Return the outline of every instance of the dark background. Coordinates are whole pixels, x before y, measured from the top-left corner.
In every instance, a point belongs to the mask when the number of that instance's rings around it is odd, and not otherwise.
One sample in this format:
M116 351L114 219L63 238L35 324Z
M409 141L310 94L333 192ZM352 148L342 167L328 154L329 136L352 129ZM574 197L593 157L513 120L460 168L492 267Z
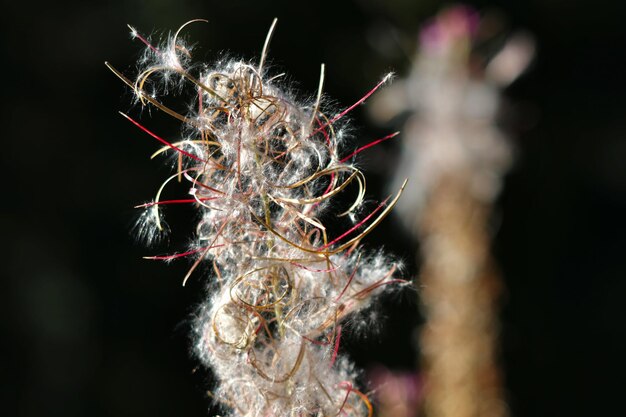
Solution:
M107 60L131 75L143 45L128 38L127 22L144 32L173 30L191 18L206 18L211 23L192 26L186 34L199 45L194 58L211 60L225 49L245 58L257 58L273 16L280 18L269 55L277 73L286 70L302 92L315 93L320 62L327 63L326 91L342 107L356 101L389 69L405 75L411 63L398 45L412 53L419 24L445 4L428 0L295 2L134 0L91 2L8 2L2 9L2 136L1 277L0 414L10 416L208 416L210 376L188 356L188 318L202 295L204 274L196 274L185 289L179 285L188 265L183 261L168 265L140 259L153 251L133 242L129 230L134 218L133 206L150 198L169 170L147 157L158 146L116 113L132 108L130 93L102 62ZM519 1L469 1L482 10L499 10L513 29L528 29L536 38L539 52L531 69L505 92L520 116L513 126L519 155L498 203L499 228L494 247L508 289L503 301L502 359L513 416L565 416L620 415L626 408L622 399L626 385L626 219L626 23L626 9L620 2L547 0ZM396 369L412 369L416 362L413 328L419 319L412 293L383 307L388 320L378 334L364 339L347 339L343 347L363 368L377 362ZM416 245L392 218L365 242L369 247L383 246L408 261L408 279L418 274L413 259ZM371 180L370 196L381 198L385 181L391 177L398 144L389 142L364 156ZM386 130L370 125L362 109L355 111L356 141L365 143ZM402 41L383 50L373 48L372 38L393 27ZM177 126L161 117L150 119L146 113L142 120L159 133L176 137ZM173 229L184 235L189 212L171 210ZM185 244L184 238L173 238L172 246Z

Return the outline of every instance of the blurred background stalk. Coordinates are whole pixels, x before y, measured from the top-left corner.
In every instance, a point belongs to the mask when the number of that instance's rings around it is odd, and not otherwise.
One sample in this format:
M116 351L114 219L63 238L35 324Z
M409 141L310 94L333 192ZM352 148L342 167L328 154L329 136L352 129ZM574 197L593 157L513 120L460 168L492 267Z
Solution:
M403 146L396 183L408 177L409 185L397 209L408 229L414 231L420 244L421 271L418 277L419 294L424 320L419 339L423 380L423 409L427 417L506 417L508 413L499 363L499 301L503 285L491 254L492 207L512 158L509 142L497 125L501 104L501 91L525 70L533 55L534 45L529 35L502 36L502 23L500 19L464 6L453 6L443 10L425 24L420 33L419 49L409 76L382 94L372 107L372 114L380 122L387 122L402 113L411 113L403 128Z

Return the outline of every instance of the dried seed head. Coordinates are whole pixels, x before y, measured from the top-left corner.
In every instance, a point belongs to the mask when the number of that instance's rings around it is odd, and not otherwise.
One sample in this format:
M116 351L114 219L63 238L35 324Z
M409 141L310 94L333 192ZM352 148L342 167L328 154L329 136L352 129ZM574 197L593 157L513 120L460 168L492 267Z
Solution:
M234 59L193 75L190 65L190 50L179 41L179 31L161 46L153 46L133 29L133 34L147 45L145 67L133 82L110 67L132 89L143 106L153 106L182 121L190 134L184 139L173 144L126 117L166 146L154 154L174 153L178 171L164 183L153 202L142 206L146 212L139 231L149 237L163 229L159 207L164 204L192 203L200 215L193 244L186 252L152 259L194 258L185 282L200 263L211 263L215 274L209 281L212 295L199 307L194 325L197 357L212 368L218 379L217 397L238 416L334 415L371 415L369 399L352 385L356 374L348 360L337 356L343 319L371 305L372 297L399 280L394 278L398 265L381 253L365 255L358 246L361 239L386 216L397 200L399 194L364 212L365 177L349 160L368 145L343 158L339 153L343 136L338 122L353 106L331 117L324 112L321 86L316 100L302 105L262 68L269 40L269 34L259 66ZM164 75L176 75L196 96L192 112L183 115L164 105L159 94L146 94L148 85L158 92L166 92ZM328 231L321 220L327 214L330 200L349 188L356 190L356 198L341 215L353 215L356 223L343 232ZM166 183L176 178L188 182L190 189L188 198L164 201L159 198ZM354 106L361 103L388 79L388 76Z

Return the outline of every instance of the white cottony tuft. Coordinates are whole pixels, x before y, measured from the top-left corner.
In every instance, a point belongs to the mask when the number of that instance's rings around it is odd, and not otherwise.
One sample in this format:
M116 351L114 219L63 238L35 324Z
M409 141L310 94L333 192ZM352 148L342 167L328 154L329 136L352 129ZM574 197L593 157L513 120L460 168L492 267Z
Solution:
M379 204L364 203L365 177L343 154L346 127L342 117L393 76L389 74L357 103L331 118L322 98L323 68L316 102L301 103L280 84L281 77L271 77L261 62L258 66L239 60L224 61L192 73L190 64L191 52L179 39L180 30L159 47L153 46L131 27L132 33L147 45L143 68L133 82L111 69L133 89L142 105L155 107L184 123L185 139L176 141L163 138L127 117L145 132L166 146L152 156L170 153L176 173L166 180L152 203L145 204L137 234L152 240L165 230L160 207L169 204L193 204L199 214L194 239L187 251L154 259L191 258L193 263L185 280L202 264L213 272L207 280L211 296L199 307L194 326L197 357L212 368L219 382L215 395L235 416L371 416L371 404L354 382L357 373L340 352L341 322L370 306L374 297L390 287L400 288L403 282L395 277L399 265L381 252L367 254L358 246L362 238L389 213L400 194ZM176 75L194 96L190 112L184 115L162 103L172 75ZM334 213L355 220L336 231L324 226L332 200L345 189L357 190L355 199ZM162 200L163 187L176 179L188 183L188 192L179 199ZM261 56L263 61L268 48L269 34ZM144 93L148 88L156 92L154 96Z

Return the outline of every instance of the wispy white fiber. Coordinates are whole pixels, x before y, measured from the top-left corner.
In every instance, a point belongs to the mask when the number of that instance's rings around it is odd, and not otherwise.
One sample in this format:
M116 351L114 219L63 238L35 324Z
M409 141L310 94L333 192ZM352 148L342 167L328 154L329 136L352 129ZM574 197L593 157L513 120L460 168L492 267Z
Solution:
M184 123L185 139L174 141L161 137L127 116L138 128L167 145L153 156L169 155L176 172L168 181L176 179L188 183L190 192L176 200L162 200L160 190L153 202L145 204L137 234L153 239L165 230L160 211L165 204L193 204L199 215L194 240L187 251L154 259L190 258L193 263L185 279L198 279L201 271L209 270L207 299L198 308L194 324L196 356L213 370L219 382L213 396L234 416L364 416L373 413L368 397L355 385L356 370L341 353L342 323L350 316L353 329L373 325L367 318L355 315L371 306L374 297L387 289L404 285L396 276L399 265L381 252L367 253L360 248L360 240L389 213L400 193L382 202L364 203L366 177L349 161L342 162L346 127L343 116L352 109L326 115L321 83L316 100L301 104L263 64L271 33L267 38L260 64L237 60L222 61L214 65L192 67L190 49L180 39L180 30L156 47L131 28L133 35L146 44L142 67L134 82L110 67L136 94L143 106L155 107ZM163 98L174 79L195 96L187 114L165 106ZM347 222L342 230L330 230L323 221L347 209L354 223ZM333 200L346 191L356 196L354 202L341 202L342 209L332 214ZM389 76L359 101L358 105L387 80ZM361 319L367 326L357 325Z

